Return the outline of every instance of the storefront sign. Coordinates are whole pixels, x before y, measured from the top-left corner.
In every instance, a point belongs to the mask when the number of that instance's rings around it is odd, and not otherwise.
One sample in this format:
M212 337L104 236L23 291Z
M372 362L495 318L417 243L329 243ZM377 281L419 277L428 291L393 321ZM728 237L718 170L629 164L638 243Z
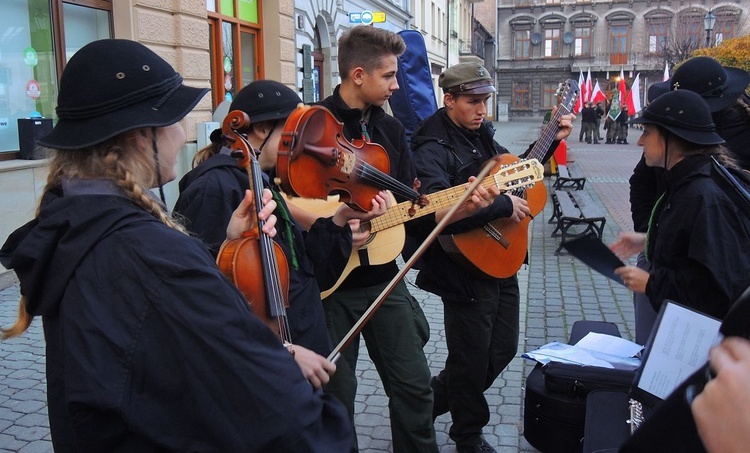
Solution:
M366 10L361 12L355 12L349 13L349 19L350 23L359 23L367 25L374 23L382 23L386 21L386 12L372 12Z

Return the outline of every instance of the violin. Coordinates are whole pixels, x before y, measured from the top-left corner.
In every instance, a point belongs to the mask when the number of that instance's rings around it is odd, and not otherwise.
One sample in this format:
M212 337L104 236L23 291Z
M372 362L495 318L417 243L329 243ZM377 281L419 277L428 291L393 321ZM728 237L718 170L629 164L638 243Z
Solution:
M285 124L280 141L277 159L277 184L289 195L310 198L326 199L328 195L338 194L341 201L360 211L369 211L372 207L372 200L380 190L388 190L422 207L428 203L427 198L416 192L419 186L416 180L414 189L409 187L389 175L390 163L387 152L381 145L360 139L347 140L343 133L343 126L326 107L315 105L311 106L299 105L289 116Z
M244 232L240 238L225 241L220 248L217 258L217 264L222 273L233 282L244 296L256 316L262 319L279 337L286 346L292 342L286 310L289 306L288 301L289 275L288 264L282 248L261 230L265 222L258 218L258 214L263 205L262 196L264 188L261 169L252 146L240 131L248 128L250 121L248 115L240 110L234 110L227 115L222 124L222 136L232 151L231 156L238 159L238 165L247 171L253 195L253 206L251 211L255 213L254 227Z

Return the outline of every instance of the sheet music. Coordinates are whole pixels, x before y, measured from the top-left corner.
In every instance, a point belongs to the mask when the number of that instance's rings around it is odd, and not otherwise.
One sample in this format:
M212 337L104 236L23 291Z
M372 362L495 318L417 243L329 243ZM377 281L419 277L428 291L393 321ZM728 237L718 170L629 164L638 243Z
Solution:
M719 331L720 321L696 311L672 302L666 301L662 310L659 321L655 328L636 387L663 400L679 385L707 361L710 348L722 340Z

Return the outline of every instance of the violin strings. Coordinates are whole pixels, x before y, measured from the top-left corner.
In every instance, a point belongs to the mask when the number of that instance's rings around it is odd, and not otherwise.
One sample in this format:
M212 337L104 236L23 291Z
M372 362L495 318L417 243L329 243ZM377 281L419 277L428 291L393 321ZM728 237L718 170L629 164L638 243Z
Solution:
M387 189L410 200L415 200L419 197L419 193L397 180L373 166L358 159L355 167L358 172L359 176L365 180L370 181L377 187L383 189Z

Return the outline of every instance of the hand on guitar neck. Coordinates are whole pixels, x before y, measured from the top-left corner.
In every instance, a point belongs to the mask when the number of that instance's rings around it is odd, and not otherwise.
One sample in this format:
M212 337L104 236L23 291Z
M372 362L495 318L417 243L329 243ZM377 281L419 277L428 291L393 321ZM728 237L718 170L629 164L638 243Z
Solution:
M452 223L472 216L481 210L490 206L494 201L497 196L503 194L500 187L496 185L492 185L487 187L480 185L454 215ZM520 222L525 217L530 214L528 203L525 199L509 194L504 194L510 198L513 206L513 212L510 218L516 222ZM447 211L448 213L449 208L444 208L435 213L436 222L440 222ZM470 185L476 178L471 176L468 181Z

